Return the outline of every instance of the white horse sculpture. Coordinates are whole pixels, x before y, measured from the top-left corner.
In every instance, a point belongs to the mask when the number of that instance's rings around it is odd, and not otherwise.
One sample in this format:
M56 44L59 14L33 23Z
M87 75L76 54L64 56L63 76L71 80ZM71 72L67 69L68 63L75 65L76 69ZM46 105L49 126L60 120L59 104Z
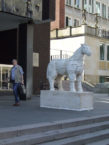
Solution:
M83 92L82 83L81 84L82 80L82 75L84 68L83 59L84 55L90 56L91 54L91 50L89 46L85 44L82 44L80 48L77 49L77 51L75 51L73 56L68 59L53 60L48 64L47 73L47 78L49 82L50 86L50 90L55 90L54 87L54 83L55 79L57 79L59 84L59 89L63 89L62 88L61 80L60 82L62 76L65 75L69 77L70 83L70 91L75 92L76 92L75 83L76 80L77 82L77 91L79 92Z

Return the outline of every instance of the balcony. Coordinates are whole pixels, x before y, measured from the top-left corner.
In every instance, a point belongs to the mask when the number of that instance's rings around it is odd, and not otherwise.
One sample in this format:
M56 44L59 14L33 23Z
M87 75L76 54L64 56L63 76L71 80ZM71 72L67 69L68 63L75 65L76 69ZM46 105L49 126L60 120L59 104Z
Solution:
M63 29L59 29L58 31L58 29L54 30L51 31L51 39L55 39L62 38L70 37L83 36L87 35L94 36L106 39L109 39L109 31L108 31L101 29L92 27L85 25L81 25L81 26L74 28L76 27L68 27Z

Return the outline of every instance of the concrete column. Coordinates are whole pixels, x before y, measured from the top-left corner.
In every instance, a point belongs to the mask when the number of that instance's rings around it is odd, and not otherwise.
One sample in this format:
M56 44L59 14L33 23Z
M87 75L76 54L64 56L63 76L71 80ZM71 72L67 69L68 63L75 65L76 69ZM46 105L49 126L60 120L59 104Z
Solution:
M28 99L30 99L32 95L33 87L32 88L33 84L33 33L34 29L33 25L27 24L21 24L20 26L19 24L18 37L18 63L23 67L24 73L24 77L26 89L26 96L25 100Z
M27 62L26 73L27 71L26 80L26 91L27 89L26 93L27 92L26 96L28 99L32 97L31 96L33 92L33 38L34 40L33 35L34 29L33 25L29 25L28 23L27 28Z

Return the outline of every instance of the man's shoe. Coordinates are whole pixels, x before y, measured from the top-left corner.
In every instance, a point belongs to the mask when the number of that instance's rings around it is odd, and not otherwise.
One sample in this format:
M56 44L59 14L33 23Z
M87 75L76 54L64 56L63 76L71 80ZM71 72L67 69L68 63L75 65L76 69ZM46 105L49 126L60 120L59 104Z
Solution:
M12 105L14 106L20 106L20 104L19 103L15 103L15 104Z

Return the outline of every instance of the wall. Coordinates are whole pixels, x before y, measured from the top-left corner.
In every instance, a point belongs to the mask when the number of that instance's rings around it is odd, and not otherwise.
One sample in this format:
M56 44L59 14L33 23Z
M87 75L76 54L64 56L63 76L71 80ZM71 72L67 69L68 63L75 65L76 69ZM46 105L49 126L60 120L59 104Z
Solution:
M56 4L55 17L55 21L53 22L51 22L51 30L58 28L64 28L65 16L65 0L56 0Z
M102 76L109 76L109 69L108 64L109 66L109 61L106 60L106 59L103 61L100 60L100 44L109 44L109 41L105 39L94 37L86 36L85 39L85 43L89 45L91 47L92 51L92 56L90 57L86 57L85 60L86 64L85 62L85 72L86 76L85 77L87 81L92 83L94 84L99 83L99 77ZM105 58L107 54L105 50Z
M99 82L99 78L98 74L99 68L99 47L100 43L99 39L98 39L95 37L85 36L85 43L89 45L91 47L92 55L89 57L86 56L85 59L85 72L84 70L85 76L85 80L89 82L90 83L95 84Z
M52 22L51 27L52 30L58 28L62 28L66 26L65 19L66 16L70 17L71 19L72 17L72 26L74 26L74 19L80 20L79 21L81 26L82 22L83 24L82 19L82 6L83 8L82 4L82 0L80 0L80 6L78 9L75 5L74 7L74 0L72 0L72 2L71 6L65 4L65 0L56 0L56 10L55 12L56 18L55 22ZM96 1L100 2L100 4L104 3L107 7L106 8L106 18L98 17L98 27L102 28L103 29L109 30L108 24L109 25L108 13L109 1L107 0L94 0L94 6L93 10L94 12L93 14L89 12L86 13L86 21L89 26L93 26L94 27L96 23L96 15L95 17L96 11ZM91 8L89 5L89 0L87 0L87 10L88 12L90 7ZM102 12L102 6L101 8L101 14ZM102 14L101 15L102 17Z
M0 7L2 7L2 11L9 12L7 13L12 13L12 14L26 17L30 17L34 19L35 20L41 20L42 22L42 2L43 4L42 0L31 0L31 3L28 7L28 15L27 12L27 4L25 0L5 0L3 5L1 6L0 4ZM1 1L3 0L0 0Z
M45 24L40 24L34 25L34 47L33 52L38 53L39 55L39 66L33 68L33 93L38 93L40 92L40 88L41 82L46 83L46 74L47 66L49 62L50 58L50 23L43 23Z
M67 55L71 56L76 49L77 51L77 47L78 49L82 43L83 45L84 41L85 41L83 36L79 36L81 37L70 38L56 39L50 41L50 48L51 52L50 50L50 55L60 55L60 49L62 51L63 55L67 54Z
M74 26L74 19L80 20L79 21L79 25L81 25L83 23L82 12L81 10L73 7L67 6L65 8L65 16L67 16L71 18L72 20L72 26ZM92 27L95 27L96 23L96 15L90 13L86 13L86 24ZM105 30L109 30L109 26L108 28L109 23L109 19L101 18L103 17L98 17L98 27Z

